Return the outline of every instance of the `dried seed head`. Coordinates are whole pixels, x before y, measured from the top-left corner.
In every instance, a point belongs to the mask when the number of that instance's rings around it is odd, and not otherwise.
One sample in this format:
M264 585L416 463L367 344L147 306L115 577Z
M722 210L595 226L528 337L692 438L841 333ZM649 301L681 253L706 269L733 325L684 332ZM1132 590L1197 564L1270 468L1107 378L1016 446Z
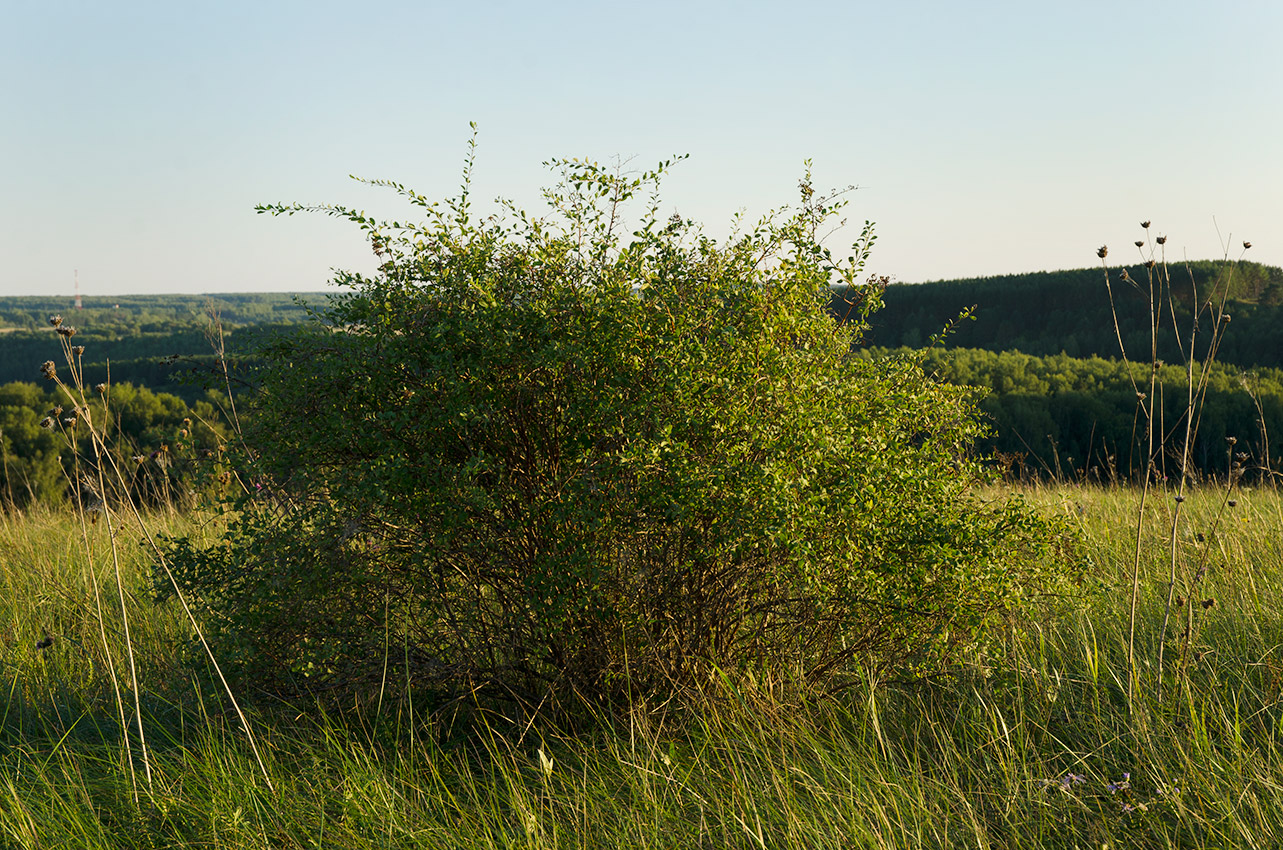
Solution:
M46 430L52 430L56 423L54 418L50 416L47 416L39 422L40 427Z
M77 424L78 418L74 415L63 418L63 424L69 427L73 427Z
M1225 314L1223 317L1223 321L1227 323L1231 322L1232 318L1231 314Z
M136 455L132 457L133 462L141 464L147 459L141 455Z
M68 338L74 336L77 332L75 327L71 326L59 325L56 330L59 335Z
M1151 221L1147 220L1140 223L1140 224L1143 229L1149 229L1150 225L1151 225Z
M1175 606L1179 608L1184 606L1186 601L1182 595L1178 595L1174 602Z
M1156 262L1151 259L1145 262L1144 264L1147 269L1152 269L1156 266Z
M1158 236L1155 240L1158 245L1163 245L1167 242L1167 238L1164 234L1164 236Z
M1097 256L1102 259L1107 258L1108 250L1107 246L1101 246L1097 251Z
M188 429L180 429L178 433L180 439L186 439L188 436Z
M56 328L61 325L63 320L60 314L54 314L49 317L49 324Z
M1237 502L1235 499L1230 499L1227 501L1227 505L1232 508L1237 506Z
M1215 598L1210 598L1203 600L1201 604L1204 609L1209 609L1215 606L1216 602Z
M60 416L63 410L62 405L56 405L48 411L46 415L50 417L56 417Z
M54 642L52 638L46 635L35 644L37 650L43 650L49 648Z
M1252 243L1249 241L1243 241L1243 247L1246 251L1246 249L1250 249L1252 247Z
M1134 243L1135 246L1139 248L1143 247L1144 243L1143 240L1136 240Z
M1197 542L1202 543L1206 543L1206 537L1204 533L1200 532L1196 534L1196 538Z
M82 356L85 350L85 346L79 345L72 348L73 353L77 356Z
M1177 504L1185 502L1185 496L1178 494L1174 497Z
M1131 280L1127 269L1123 268L1121 271L1121 276L1122 280L1127 281Z
M1228 445L1232 446L1236 444L1237 440L1236 436L1227 436L1225 439Z
M94 388L97 393L101 395L105 394L107 390L107 383L98 383Z
M43 362L41 368L41 375L47 379L52 380L56 377L56 368L54 362L52 360Z

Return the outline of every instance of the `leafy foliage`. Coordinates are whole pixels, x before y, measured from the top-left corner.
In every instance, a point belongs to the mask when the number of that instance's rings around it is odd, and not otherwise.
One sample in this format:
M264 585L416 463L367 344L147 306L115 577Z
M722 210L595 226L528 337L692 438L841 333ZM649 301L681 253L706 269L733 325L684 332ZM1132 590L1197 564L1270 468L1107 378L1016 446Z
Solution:
M552 213L537 219L506 204L504 217L475 218L468 194L437 204L398 184L384 183L424 212L424 224L378 222L345 207L265 206L273 214L318 210L356 223L384 262L376 278L341 273L337 282L353 288L312 324L265 349L264 384L248 422L256 476L219 540L172 540L170 559L181 584L208 607L220 647L266 687L374 690L397 678L448 689L482 688L533 703L575 692L610 700L702 688L715 676L761 675L839 685L850 661L932 664L982 637L994 620L1058 580L1043 551L1057 540L1055 530L1016 501L982 505L968 491L983 472L968 447L982 430L964 391L927 378L914 354L863 360L849 356L863 322L836 323L826 310L831 284L847 285L852 316L864 317L879 304L879 285L855 286L874 238L868 225L849 258L837 259L815 237L843 203L802 181L800 207L762 220L720 244L680 217L661 220L656 186L671 162L638 176L571 159L551 163L561 182L545 193ZM637 222L625 224L629 201L649 194Z

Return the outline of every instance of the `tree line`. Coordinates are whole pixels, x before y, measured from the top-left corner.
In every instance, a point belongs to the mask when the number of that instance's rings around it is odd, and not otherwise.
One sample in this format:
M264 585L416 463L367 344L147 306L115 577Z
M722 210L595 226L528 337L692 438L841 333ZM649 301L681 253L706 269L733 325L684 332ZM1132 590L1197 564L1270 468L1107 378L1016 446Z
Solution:
M1151 276L1157 270L1139 264L1110 268L1110 287L1101 267L909 285L893 284L884 289L884 307L870 317L865 340L871 346L921 348L969 307L975 307L973 321L961 322L939 343L945 347L1024 352L1029 355L1118 358L1121 340L1129 359L1149 359L1151 335ZM1200 261L1169 267L1170 291L1156 292L1160 335L1158 357L1167 362L1182 362L1194 308L1208 299L1223 300L1232 318L1232 332L1225 335L1216 352L1216 360L1246 368L1262 367L1283 368L1283 269L1248 262L1228 263ZM1205 333L1195 339L1194 359L1205 359L1210 335ZM844 312L845 291L836 291L831 310L840 317Z
M924 365L939 381L976 388L979 405L991 426L990 434L978 441L977 448L1003 459L1012 475L1067 478L1105 482L1135 481L1145 471L1147 454L1144 417L1137 392L1149 393L1149 365L1096 357L1076 358L1063 354L1039 357L1019 352L958 348L935 348L925 353ZM1206 389L1197 413L1190 472L1197 477L1226 477L1236 461L1253 476L1283 467L1283 370L1268 368L1245 369L1225 364L1214 364L1206 376ZM1158 475L1177 475L1184 437L1189 375L1184 367L1167 365L1158 369L1154 410L1158 452L1155 462ZM862 350L862 357L874 358L894 353L885 349ZM1196 366L1193 375L1196 386L1203 378L1202 369Z

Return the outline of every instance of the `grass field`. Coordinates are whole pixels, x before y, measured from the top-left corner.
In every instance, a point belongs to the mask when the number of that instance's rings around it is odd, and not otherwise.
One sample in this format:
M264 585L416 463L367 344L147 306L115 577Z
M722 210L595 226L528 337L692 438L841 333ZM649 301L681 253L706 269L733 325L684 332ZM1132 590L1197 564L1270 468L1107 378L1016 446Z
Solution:
M75 517L44 512L0 519L0 847L617 847L996 848L1283 847L1283 758L1277 740L1283 689L1283 504L1275 491L1237 491L1199 490L1185 500L1172 538L1173 497L1150 497L1143 527L1133 695L1129 702L1128 650L1138 494L1127 491L1042 488L1026 497L1080 526L1091 567L1080 597L1061 601L1059 614L1016 624L983 654L932 680L866 680L836 699L820 702L739 691L698 717L673 717L660 705L606 718L572 732L494 712L426 717L405 699L388 699L381 713L330 715L238 694L245 701L262 765L206 665L182 662L193 632L179 607L153 605L138 530L117 529L121 588L106 523L83 527ZM1168 626L1161 674L1157 663L1174 552L1180 600ZM137 668L130 674L126 630ZM178 520L157 517L156 531Z

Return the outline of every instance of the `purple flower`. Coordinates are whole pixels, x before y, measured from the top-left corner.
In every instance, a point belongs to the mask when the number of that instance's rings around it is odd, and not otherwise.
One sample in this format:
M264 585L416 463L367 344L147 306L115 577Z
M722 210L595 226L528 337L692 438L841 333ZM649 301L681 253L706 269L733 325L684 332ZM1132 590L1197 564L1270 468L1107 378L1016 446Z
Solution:
M1072 785L1080 785L1086 782L1084 775L1076 774L1070 772L1058 781L1062 789L1069 791Z
M1116 783L1109 783L1107 786L1107 790L1110 794L1114 794L1119 791L1129 789L1130 775L1129 771L1123 774L1123 780Z

